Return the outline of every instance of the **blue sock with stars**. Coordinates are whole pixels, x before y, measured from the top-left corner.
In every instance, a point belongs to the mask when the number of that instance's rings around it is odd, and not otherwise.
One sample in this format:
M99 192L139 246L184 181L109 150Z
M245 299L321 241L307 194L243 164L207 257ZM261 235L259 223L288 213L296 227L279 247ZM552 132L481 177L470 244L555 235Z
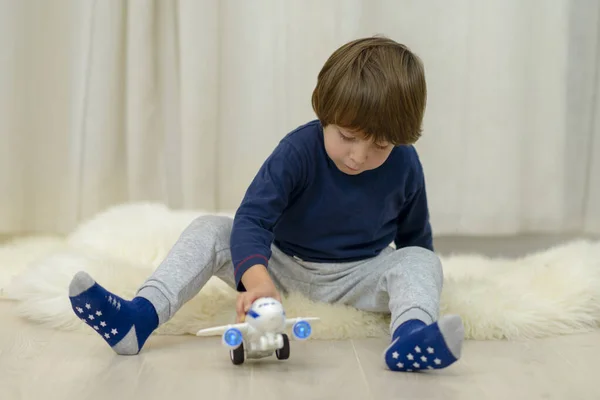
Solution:
M84 272L78 272L71 281L69 288L69 296L73 311L77 316L99 334L118 355L134 355L139 353L148 337L158 326L158 316L154 307L147 299L139 296L130 301L121 298L108 291L94 281L92 277Z
M385 363L390 370L410 372L415 371L440 369L448 367L460 358L464 336L464 327L460 316L453 315L443 317L438 321L428 325L419 320L410 320L403 323L397 328L392 336L392 342L384 354Z

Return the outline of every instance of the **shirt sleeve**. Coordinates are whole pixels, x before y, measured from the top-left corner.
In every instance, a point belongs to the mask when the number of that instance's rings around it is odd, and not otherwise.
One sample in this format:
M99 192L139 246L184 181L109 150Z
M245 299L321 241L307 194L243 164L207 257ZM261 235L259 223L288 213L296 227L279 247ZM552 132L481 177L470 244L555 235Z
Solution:
M301 190L306 176L306 164L301 158L295 148L287 142L282 141L264 163L251 183L235 215L230 241L232 259L236 286L239 291L246 291L240 279L250 267L259 264L267 267L271 256L271 246L274 238L273 229L281 215L288 205L291 198Z
M397 249L412 246L416 246L425 248L434 251L431 225L425 184L423 176L421 175L419 184L401 212L398 218L398 223L397 232L394 242Z

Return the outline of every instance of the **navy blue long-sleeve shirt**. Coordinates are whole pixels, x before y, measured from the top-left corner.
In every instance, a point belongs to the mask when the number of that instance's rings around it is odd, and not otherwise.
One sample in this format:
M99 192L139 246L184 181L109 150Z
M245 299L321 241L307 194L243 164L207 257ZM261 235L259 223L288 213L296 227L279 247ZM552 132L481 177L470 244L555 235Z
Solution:
M432 237L423 170L414 146L396 146L386 161L379 168L356 175L347 175L338 169L325 151L322 125L316 120L299 127L284 137L262 166L250 185L235 215L231 237L231 253L238 290L245 290L241 282L241 277L247 269L256 264L268 266L272 243L288 255L312 262L348 262L374 257L393 242L397 248L419 246L433 250Z

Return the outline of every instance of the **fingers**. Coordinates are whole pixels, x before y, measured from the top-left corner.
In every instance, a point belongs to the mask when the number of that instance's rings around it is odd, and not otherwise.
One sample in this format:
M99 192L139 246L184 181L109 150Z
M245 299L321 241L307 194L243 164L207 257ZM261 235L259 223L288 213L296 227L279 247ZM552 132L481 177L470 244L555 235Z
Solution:
M248 312L256 296L252 296L252 293L246 292L239 295L236 302L236 306L237 320L239 322L244 322L246 313Z
M244 310L244 314L246 314L250 308L254 299L251 298L249 294L247 294L244 298L243 304Z
M274 288L270 288L264 291L260 291L244 292L239 294L236 301L236 319L237 323L244 322L246 314L249 310L252 304L256 299L260 297L267 296L272 297L281 302L281 296L279 292Z
M244 322L245 317L244 306L244 294L240 294L237 298L236 305L236 322L239 323Z

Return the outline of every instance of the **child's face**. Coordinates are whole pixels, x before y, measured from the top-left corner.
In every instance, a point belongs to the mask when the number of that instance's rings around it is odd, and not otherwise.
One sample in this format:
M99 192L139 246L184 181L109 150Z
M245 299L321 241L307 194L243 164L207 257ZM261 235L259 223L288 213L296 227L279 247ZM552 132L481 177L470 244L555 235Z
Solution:
M342 172L351 175L357 175L366 171L376 169L384 163L394 147L388 143L375 143L371 140L364 139L364 135L331 124L324 128L324 139L326 151L331 159Z

